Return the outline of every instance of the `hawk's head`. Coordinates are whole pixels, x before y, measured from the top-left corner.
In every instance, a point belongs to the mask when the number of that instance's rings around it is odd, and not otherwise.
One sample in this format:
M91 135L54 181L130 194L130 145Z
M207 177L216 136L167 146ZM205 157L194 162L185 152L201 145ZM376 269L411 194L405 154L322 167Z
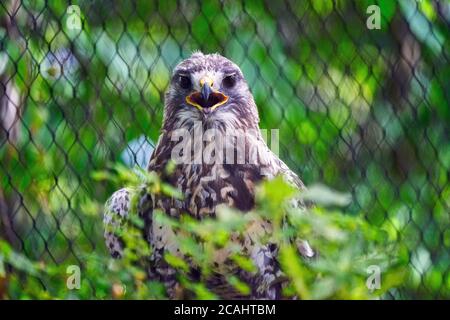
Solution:
M258 128L258 112L251 93L239 67L229 60L218 54L204 54L197 51L189 58L178 64L174 70L169 89L166 96L164 119L164 129L171 130L181 128L190 128L197 121L208 127L212 127L220 129L239 129Z

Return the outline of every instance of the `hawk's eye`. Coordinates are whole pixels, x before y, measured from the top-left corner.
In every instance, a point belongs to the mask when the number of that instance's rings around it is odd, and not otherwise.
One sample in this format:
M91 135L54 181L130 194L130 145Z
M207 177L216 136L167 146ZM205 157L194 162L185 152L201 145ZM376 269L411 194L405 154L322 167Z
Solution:
M227 88L231 88L234 87L235 83L236 83L236 79L234 75L229 75L225 77L222 82L223 86Z
M186 89L190 89L192 84L190 78L186 76L182 75L180 75L178 81L181 88Z

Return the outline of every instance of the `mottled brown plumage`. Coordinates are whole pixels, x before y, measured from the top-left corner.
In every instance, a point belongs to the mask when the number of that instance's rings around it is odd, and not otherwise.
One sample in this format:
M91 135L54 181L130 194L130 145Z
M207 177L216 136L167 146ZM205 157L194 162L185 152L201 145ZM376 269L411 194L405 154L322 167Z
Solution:
M260 133L258 112L252 95L239 67L227 59L217 54L205 55L201 53L194 53L190 58L183 61L175 68L170 85L165 97L165 106L162 132L149 164L148 170L157 172L168 182L180 190L184 196L183 200L147 194L141 201L141 214L147 219L146 236L153 249L150 270L151 276L165 282L172 297L176 295L175 288L175 273L165 262L162 257L164 252L180 255L179 248L172 229L151 219L152 212L155 208L162 209L167 215L176 218L183 214L188 214L196 218L215 217L217 205L225 204L245 212L251 210L255 202L254 193L256 184L262 180L281 175L290 183L299 188L303 188L303 183L267 146ZM276 260L277 247L269 245L260 245L254 242L255 235L270 234L271 230L270 222L261 220L251 227L244 236L235 238L242 248L255 262L260 271L254 277L238 270L236 272L251 283L253 288L252 298L279 298L280 289L275 280L280 274ZM110 198L106 211L122 217L126 215L123 208L128 206L124 198L130 198L126 190L120 190L117 197ZM235 297L231 291L227 293L220 276L211 280L210 286L222 289L221 295L227 297ZM106 232L107 246L113 249L121 246L111 232ZM165 174L165 169L170 160L176 163L174 172L169 175ZM105 214L105 223L111 224L111 214ZM227 260L218 253L217 261ZM310 249L306 246L305 255L311 255ZM200 131L202 139L198 139ZM215 148L215 152L207 152ZM214 133L208 138L210 132ZM223 139L216 137L228 137Z

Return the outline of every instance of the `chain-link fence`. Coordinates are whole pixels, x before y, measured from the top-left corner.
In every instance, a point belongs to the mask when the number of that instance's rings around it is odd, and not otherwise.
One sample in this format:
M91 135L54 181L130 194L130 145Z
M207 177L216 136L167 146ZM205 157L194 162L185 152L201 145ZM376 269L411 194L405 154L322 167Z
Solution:
M83 252L106 251L103 243L101 218L102 204L119 185L95 180L91 173L105 169L110 162L146 166L161 127L164 92L169 83L171 69L193 51L218 52L231 59L242 69L259 109L262 128L278 128L280 135L280 157L308 184L320 182L340 191L350 192L353 200L346 210L349 214L362 215L372 224L394 235L404 247L409 260L410 275L401 288L392 294L397 298L441 298L450 296L450 225L449 216L450 188L449 181L450 159L449 127L450 119L450 69L449 46L450 2L442 0L411 0L207 1L80 1L6 0L0 7L0 236L25 257L51 266L82 263Z

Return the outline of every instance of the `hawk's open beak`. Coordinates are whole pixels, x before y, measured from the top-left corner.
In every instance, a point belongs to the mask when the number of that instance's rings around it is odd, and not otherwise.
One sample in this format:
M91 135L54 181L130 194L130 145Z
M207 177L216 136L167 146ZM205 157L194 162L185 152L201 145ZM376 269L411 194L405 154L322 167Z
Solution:
M218 107L222 105L228 101L228 98L229 97L218 91L214 91L212 88L212 81L209 79L200 79L200 85L201 89L200 92L196 91L186 97L186 102L191 105L206 113L213 111Z

